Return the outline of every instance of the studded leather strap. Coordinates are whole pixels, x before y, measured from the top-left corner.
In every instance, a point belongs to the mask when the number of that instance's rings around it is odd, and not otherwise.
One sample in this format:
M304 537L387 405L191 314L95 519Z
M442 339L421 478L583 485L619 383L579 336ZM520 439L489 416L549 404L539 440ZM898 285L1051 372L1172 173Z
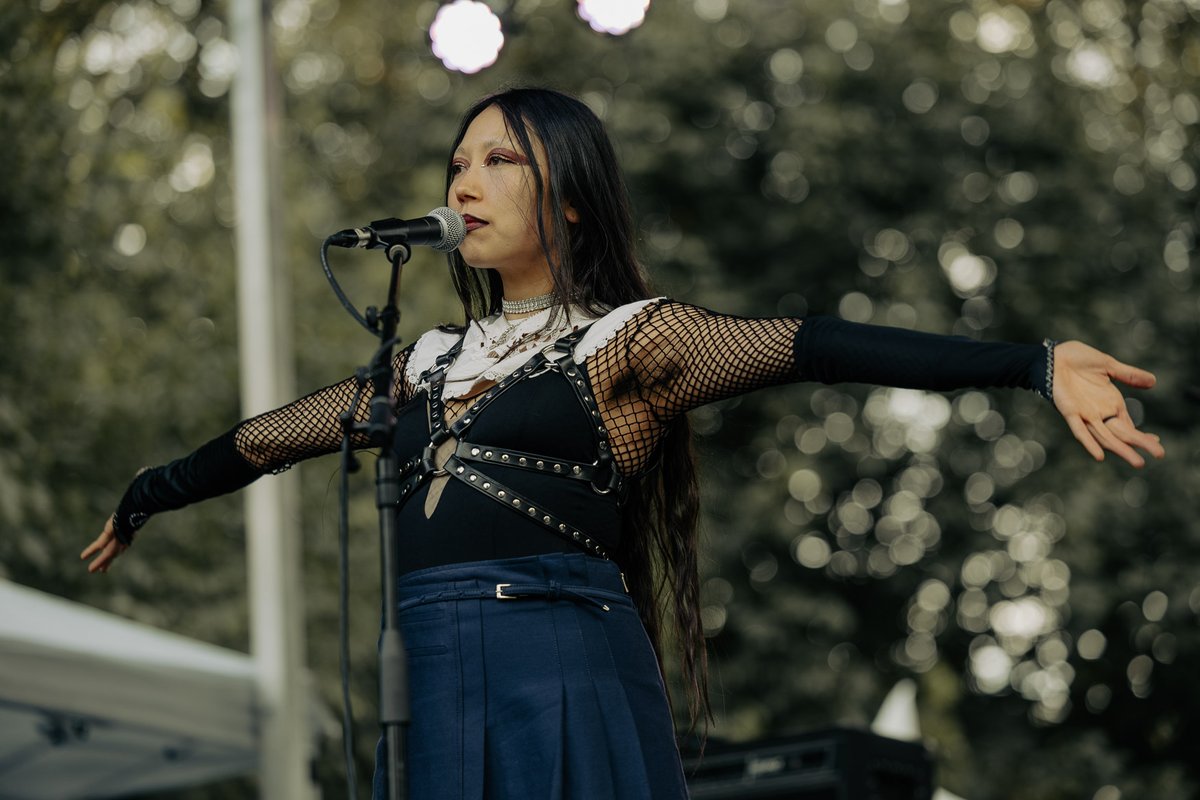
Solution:
M563 520L554 514L503 484L461 461L457 456L451 456L447 461L446 468L449 474L474 489L516 512L525 514L529 519L586 551L601 558L609 558L606 550L601 542Z
M468 462L491 463L555 475L594 483L601 477L594 463L577 462L565 459L548 457L516 450L491 447L471 442L459 441L455 453L460 461Z

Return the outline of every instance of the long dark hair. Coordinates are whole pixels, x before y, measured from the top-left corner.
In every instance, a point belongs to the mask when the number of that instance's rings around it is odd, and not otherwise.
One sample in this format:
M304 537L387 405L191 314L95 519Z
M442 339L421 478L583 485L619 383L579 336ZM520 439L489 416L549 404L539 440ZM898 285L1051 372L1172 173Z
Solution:
M502 112L508 131L528 160L536 189L535 209L549 209L549 226L541 213L536 215L541 245L551 266L555 294L561 306L577 305L597 314L651 295L634 250L634 232L626 186L611 142L601 122L586 105L573 97L543 88L512 88L481 99L466 111L453 144L446 177L447 194L451 186L453 154L474 118L492 106ZM636 476L627 476L628 492L622 510L624 535L614 557L626 573L629 589L661 661L667 618L672 619L691 726L711 716L707 693L707 659L699 613L698 542L698 492L688 419L681 414L666 427L653 467ZM503 291L498 273L467 266L457 250L449 255L452 277L468 323L499 311ZM544 148L548 175L543 175L535 157L534 136ZM578 222L568 223L563 209L569 204L578 212Z

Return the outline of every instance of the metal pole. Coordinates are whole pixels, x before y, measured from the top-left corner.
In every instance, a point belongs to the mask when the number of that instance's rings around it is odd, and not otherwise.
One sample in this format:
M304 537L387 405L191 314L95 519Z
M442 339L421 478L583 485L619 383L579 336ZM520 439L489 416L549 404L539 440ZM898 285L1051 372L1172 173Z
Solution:
M261 0L232 0L229 10L231 35L239 55L239 68L232 90L232 117L237 233L239 348L243 414L250 416L278 406L294 397L287 284L271 248L279 233L274 208L277 174L274 142L280 119L268 37L269 10ZM265 477L249 487L245 499L252 655L256 666L257 695L260 717L259 795L266 800L311 800L319 796L311 778L312 741L307 675L304 664L303 613L300 591L299 531L294 476Z

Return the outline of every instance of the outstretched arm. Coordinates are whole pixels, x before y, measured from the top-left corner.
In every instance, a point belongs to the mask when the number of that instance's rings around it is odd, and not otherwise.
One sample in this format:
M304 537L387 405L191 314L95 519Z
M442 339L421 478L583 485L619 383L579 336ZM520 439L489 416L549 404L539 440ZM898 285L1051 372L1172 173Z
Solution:
M828 317L749 319L719 314L698 307L667 301L645 309L612 341L619 365L606 368L604 357L595 358L593 375L611 375L608 386L602 376L596 383L602 398L631 382L659 424L691 408L766 386L799 380L815 380L825 383L857 382L939 391L970 387L1006 387L1030 389L1053 401L1080 442L1099 460L1107 448L1138 467L1145 463L1134 447L1161 458L1164 453L1158 438L1135 428L1113 379L1138 387L1153 386L1153 376L1079 342L1031 344L988 342L843 321ZM615 415L623 420L635 414Z
M1156 379L1152 373L1124 363L1096 349L1077 341L1058 343L1054 351L1053 402L1065 419L1074 436L1097 461L1104 461L1104 451L1109 450L1139 469L1146 464L1137 448L1157 458L1163 458L1165 453L1158 436L1138 430L1129 414L1124 399L1114 380L1138 388L1152 388Z
M80 554L83 560L94 558L88 567L89 572L105 572L131 543L135 533L153 514L174 509L240 489L265 474L282 472L300 461L339 450L344 433L340 415L350 409L356 421L366 420L369 395L360 395L354 377L316 391L292 403L243 422L184 457L159 467L145 468L137 474L97 538ZM393 400L398 404L409 399L403 376L411 347L394 356L393 364L396 380ZM368 446L365 438L355 436L355 447Z

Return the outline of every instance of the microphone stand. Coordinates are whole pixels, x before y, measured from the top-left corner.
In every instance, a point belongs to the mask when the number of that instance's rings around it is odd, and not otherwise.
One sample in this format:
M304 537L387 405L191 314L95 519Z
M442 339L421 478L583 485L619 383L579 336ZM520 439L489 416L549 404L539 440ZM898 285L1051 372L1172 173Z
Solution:
M408 796L405 755L407 731L411 719L406 656L398 620L397 594L398 568L398 552L395 510L400 498L398 469L392 447L395 420L390 395L393 382L392 358L394 339L399 319L399 311L396 305L401 269L411 256L411 250L405 242L389 245L387 252L392 268L386 304L378 318L381 346L369 371L373 392L369 405L369 419L366 430L372 443L381 447L376 467L376 503L379 517L383 609L380 651L380 691L379 716L385 745L388 800L402 800Z

